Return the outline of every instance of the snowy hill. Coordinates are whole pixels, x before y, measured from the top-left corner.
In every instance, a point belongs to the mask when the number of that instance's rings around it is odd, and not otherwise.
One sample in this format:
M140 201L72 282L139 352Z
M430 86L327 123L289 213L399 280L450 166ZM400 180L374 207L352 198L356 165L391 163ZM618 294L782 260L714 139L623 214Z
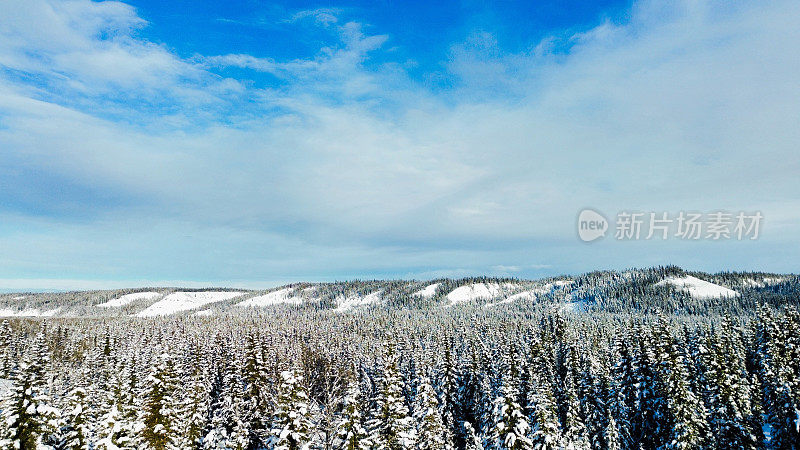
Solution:
M792 301L800 291L797 275L753 273L730 273L710 274L685 271L675 266L649 269L636 269L619 272L610 271L535 280L504 279L487 277L458 279L371 281L353 281L329 283L301 283L277 287L267 291L233 290L197 290L173 288L146 288L135 290L89 291L61 293L12 293L0 295L0 317L18 318L116 316L150 317L194 314L201 310L203 315L268 313L276 309L291 308L326 310L337 313L354 313L372 308L481 308L488 311L501 307L528 308L552 307L556 311L587 313L598 311L619 312L632 310L697 312L711 308L720 311L727 308L752 309L758 304L781 304Z

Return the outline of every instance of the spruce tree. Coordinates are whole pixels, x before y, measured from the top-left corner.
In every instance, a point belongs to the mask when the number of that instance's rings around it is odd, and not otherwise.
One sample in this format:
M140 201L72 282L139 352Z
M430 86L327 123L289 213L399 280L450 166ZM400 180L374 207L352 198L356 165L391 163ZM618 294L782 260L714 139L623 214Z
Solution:
M409 411L403 391L403 382L399 370L399 365L397 352L393 344L389 344L382 367L376 404L377 411L370 424L371 439L376 449L395 450L408 449L413 447L416 441L415 430L413 426L413 418L409 415Z
M179 445L176 427L176 403L174 395L176 390L176 374L173 359L167 349L156 354L151 371L144 383L144 401L141 413L141 421L143 425L140 434L140 440L142 444L152 449L159 450L171 449Z
M293 370L281 372L281 382L279 387L273 429L272 444L275 450L296 450L309 448L311 440L312 424L310 419L309 402L308 396L303 383L303 378Z
M439 402L428 377L422 374L418 385L414 407L414 417L417 424L417 444L416 448L420 450L443 450L452 449L453 445L448 440L449 434L442 418L442 412L443 408L440 408Z
M371 444L368 433L363 424L363 418L361 407L363 398L357 381L351 381L345 393L343 400L343 408L340 419L337 424L337 439L336 448L344 450L365 450L371 448Z
M10 391L0 404L0 448L31 449L36 449L47 435L57 430L60 414L58 410L53 406L48 390L46 376L49 363L49 357L45 333L43 327L36 337L30 349L25 354L16 371Z

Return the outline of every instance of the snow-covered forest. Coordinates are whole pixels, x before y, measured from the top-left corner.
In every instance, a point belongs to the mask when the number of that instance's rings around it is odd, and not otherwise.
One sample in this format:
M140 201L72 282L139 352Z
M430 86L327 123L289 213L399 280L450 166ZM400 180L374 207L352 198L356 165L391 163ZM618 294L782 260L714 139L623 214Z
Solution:
M366 281L291 285L267 291L199 291L152 289L51 294L16 293L0 296L0 309L7 318L0 327L0 449L521 449L800 448L800 276L754 273L691 274L673 266L650 269L595 273L533 281L483 278L429 281Z

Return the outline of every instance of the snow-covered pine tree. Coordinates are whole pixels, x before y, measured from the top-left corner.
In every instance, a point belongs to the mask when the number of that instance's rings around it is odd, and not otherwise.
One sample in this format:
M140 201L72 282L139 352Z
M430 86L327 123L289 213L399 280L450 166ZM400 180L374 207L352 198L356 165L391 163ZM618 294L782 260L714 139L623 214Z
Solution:
M62 448L73 450L89 450L92 434L90 427L92 418L88 409L88 398L86 390L86 382L84 373L80 373L73 388L67 395L65 406L61 419L61 424L60 428L63 435Z
M340 419L337 423L337 433L336 448L343 450L366 450L371 448L371 444L368 433L363 424L363 417L361 409L362 396L358 382L354 380L350 382L343 398L343 408Z
M200 445L208 424L210 405L210 388L208 378L208 368L203 362L195 343L191 343L188 350L181 359L180 372L184 381L178 388L179 420L178 426L180 443L181 448L190 449L196 448Z
M750 382L746 371L744 350L740 338L736 335L733 320L728 315L719 328L719 339L712 341L714 345L708 357L709 377L705 380L707 384L704 391L708 393L710 408L709 420L711 431L715 439L715 446L719 448L753 448L756 444L755 436L751 428L751 416L752 412Z
M172 449L179 445L176 427L176 403L174 395L177 387L175 369L173 357L166 348L155 353L152 369L144 382L143 401L141 416L143 426L139 434L139 439L142 445L151 449L160 450Z
M493 450L526 450L533 449L534 445L528 435L530 431L530 425L523 409L519 402L519 392L518 388L519 378L518 372L519 366L516 353L512 347L504 353L502 361L504 377L500 389L500 393L494 403L494 422L488 442L488 447Z
M420 450L445 450L452 449L453 445L449 440L450 434L446 428L442 416L443 408L440 407L439 402L430 381L429 377L425 375L421 375L419 381L414 406L414 416L417 427L417 443L416 448Z
M465 450L484 450L483 440L478 434L473 426L468 422L464 422L463 425L464 429L465 443Z
M281 382L279 386L276 408L273 425L272 447L276 450L297 450L309 448L313 424L311 423L308 394L303 383L303 377L294 370L288 370L281 373Z
M134 405L135 391L135 384L132 380L134 377L131 370L132 361L123 361L111 372L105 387L105 391L101 393L102 397L99 403L103 413L99 415L94 414L95 420L96 448L104 450L113 450L132 447L135 443L137 432L143 425L138 420L138 405Z
M398 355L394 345L390 344L387 348L382 367L382 372L380 377L376 402L377 411L370 424L370 438L377 450L397 450L413 448L416 440L413 418L409 415L409 411L403 391L403 384L399 369Z
M659 418L663 439L658 448L673 449L694 449L702 447L705 436L705 413L702 403L691 390L689 384L689 376L683 354L679 350L671 333L666 319L662 314L655 325L657 373L658 377L658 392L666 406L666 416Z
M15 360L13 344L14 341L13 334L10 323L8 319L4 319L0 328L0 378L4 379L8 379L11 375Z
M0 404L0 448L21 449L37 449L45 436L56 430L59 424L60 413L53 405L48 391L46 370L49 365L49 358L44 325L37 335L30 349L26 352L15 373L11 390Z
M561 440L556 405L552 386L548 379L546 368L547 360L538 340L533 347L533 363L528 368L530 384L529 393L530 397L528 403L532 405L530 442L536 450L549 450L559 448Z
M569 450L585 450L589 448L589 442L586 427L581 416L581 404L577 392L576 379L579 373L577 352L573 345L569 345L565 350L565 375L563 391L564 411L564 417L562 425L562 448Z

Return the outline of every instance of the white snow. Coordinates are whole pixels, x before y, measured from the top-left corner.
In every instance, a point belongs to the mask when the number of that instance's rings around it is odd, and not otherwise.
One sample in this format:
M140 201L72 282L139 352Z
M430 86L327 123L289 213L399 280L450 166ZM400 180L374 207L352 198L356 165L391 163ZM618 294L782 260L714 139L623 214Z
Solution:
M559 308L560 312L565 313L573 313L585 311L586 307L585 302L581 300L582 301L577 301L565 303Z
M511 295L502 300L498 302L490 303L483 306L486 307L493 307L502 304L508 304L518 300L535 300L537 297L537 293L542 293L545 291L540 288L536 288L536 289L524 291Z
M196 316L212 316L214 315L214 311L210 309L206 310L204 310L198 311L193 314Z
M337 308L334 310L338 312L343 312L353 308L377 303L381 298L382 291L378 290L365 296L354 295L345 297L338 297L336 300Z
M460 286L449 293L446 297L450 304L454 304L464 302L480 299L492 299L501 295L505 289L509 289L514 286L509 283L507 283L501 286L496 283L475 283L475 284Z
M228 300L243 295L243 292L209 291L201 292L176 292L169 295L140 312L135 316L143 317L147 317L168 315L183 311L195 309L208 304Z
M16 296L11 299L16 300L22 300L28 297L26 296Z
M51 317L55 315L61 308L56 308L51 310L39 311L38 309L30 308L20 311L13 310L14 309L7 309L9 308L0 310L0 317Z
M434 296L438 287L441 283L434 283L414 293L411 295L426 298L430 298Z
M302 303L302 297L294 296L290 295L294 292L294 288L284 288L282 289L248 299L237 304L237 306L246 307L263 307L280 304L294 304L296 305Z
M101 304L95 306L102 307L120 307L128 304L135 301L145 299L151 299L156 298L161 296L162 294L155 292L142 292L138 293L126 294L120 297L113 299Z
M773 285L778 284L786 280L784 278L766 277L760 281L750 278L743 280L743 283L748 286L755 287L764 287Z
M658 285L670 284L685 292L689 293L692 297L702 299L708 298L729 297L739 296L738 293L728 288L702 280L692 276L687 276L683 277L668 277L655 284Z
M10 379L4 379L0 378L0 398L4 397L12 390L13 386L13 381Z

